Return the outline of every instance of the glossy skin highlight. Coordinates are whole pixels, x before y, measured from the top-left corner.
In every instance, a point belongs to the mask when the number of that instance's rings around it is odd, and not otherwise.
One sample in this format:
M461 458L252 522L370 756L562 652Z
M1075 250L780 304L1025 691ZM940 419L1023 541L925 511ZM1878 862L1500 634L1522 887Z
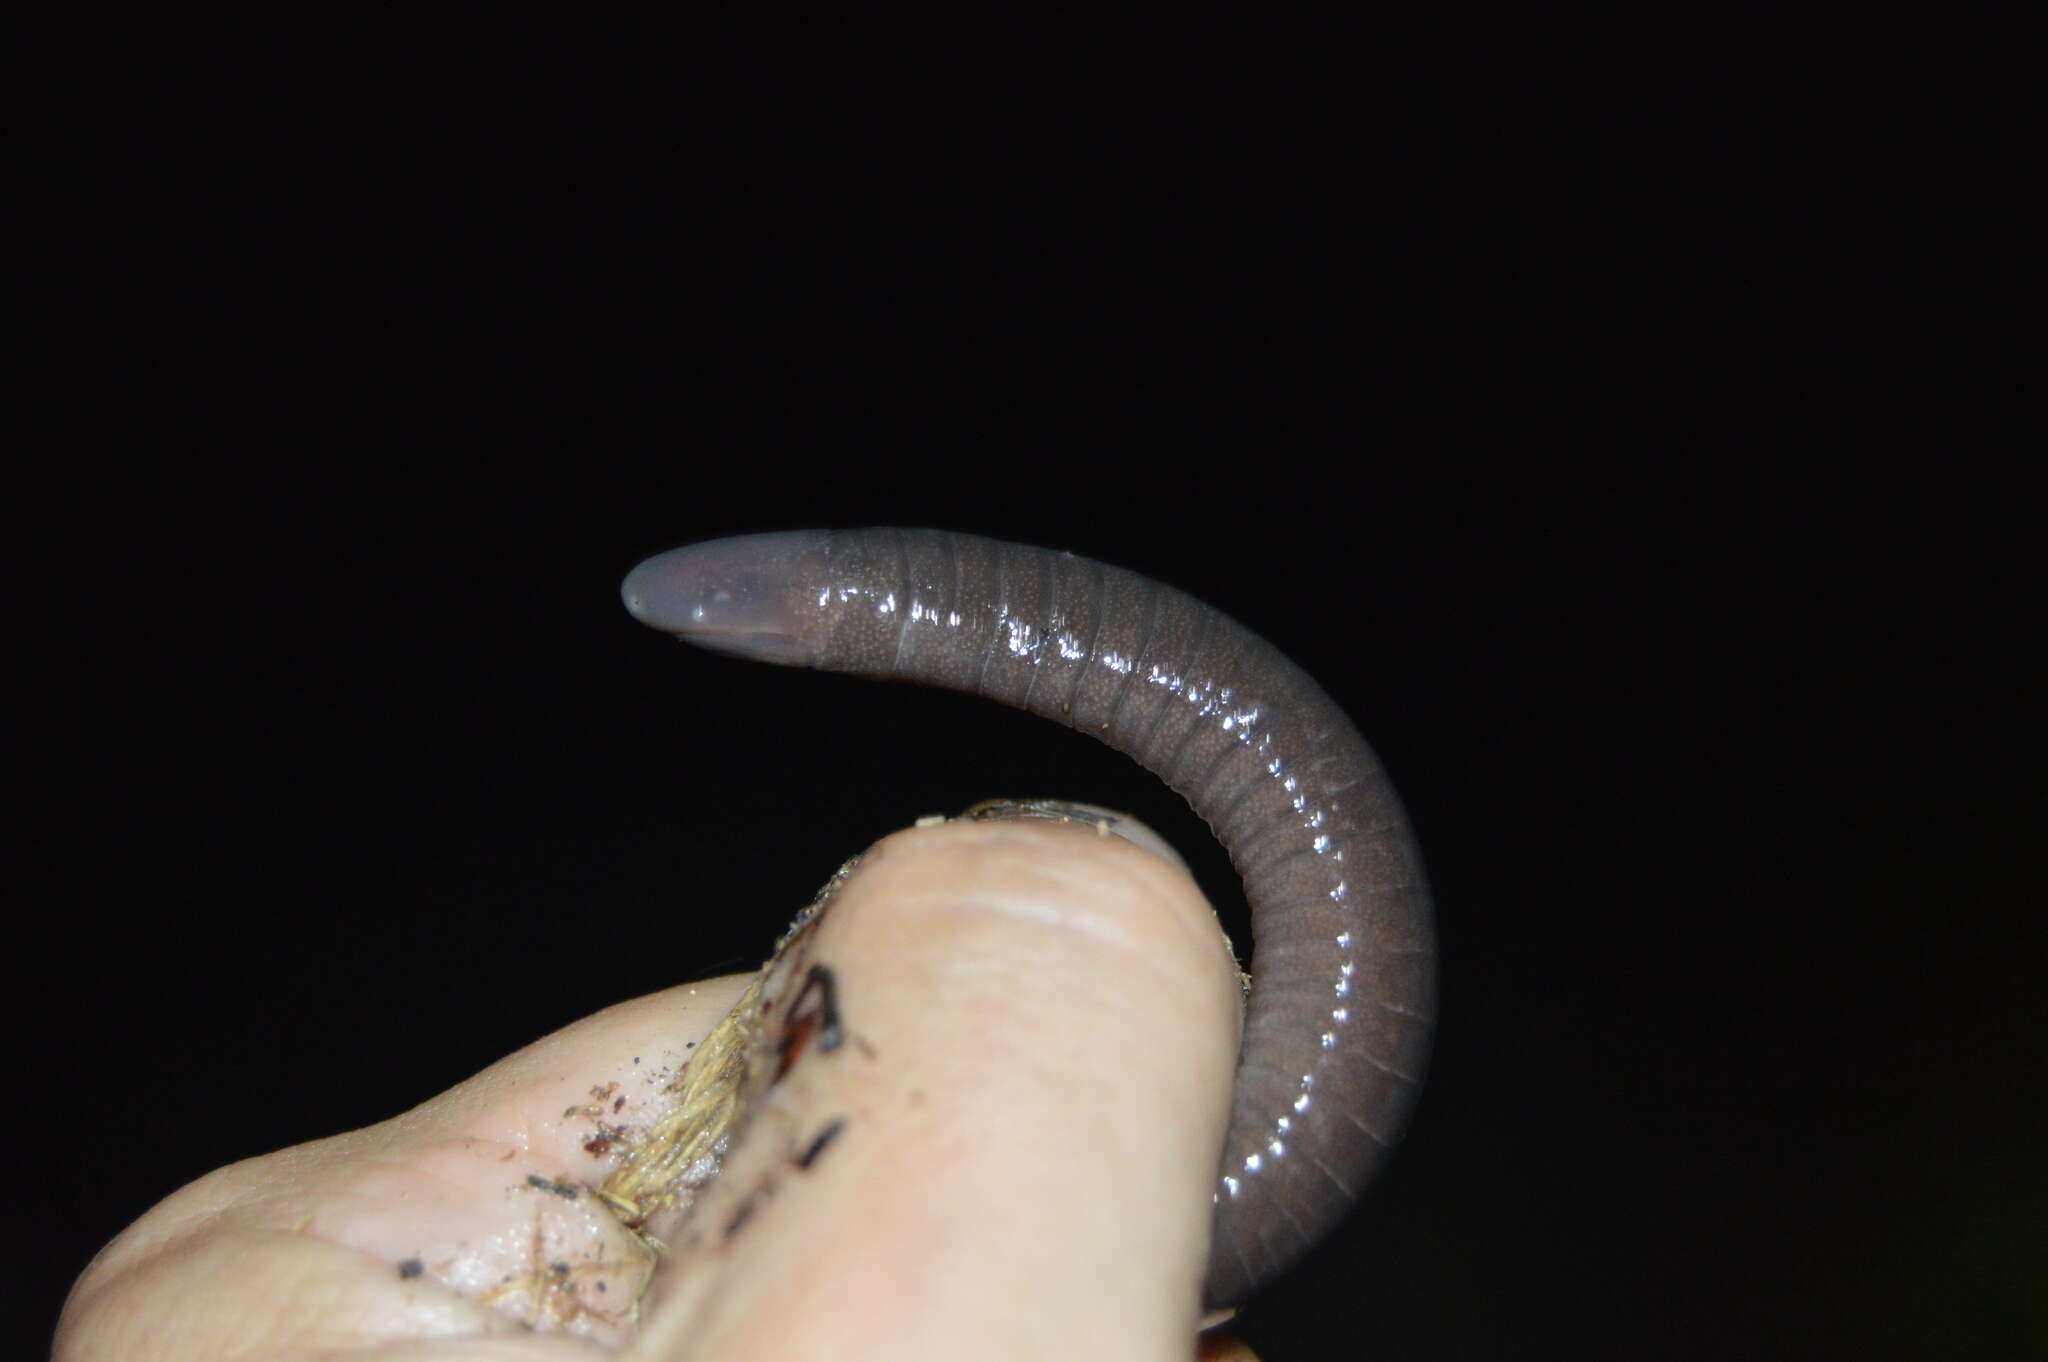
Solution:
M791 531L713 541L653 556L627 575L622 594L635 618L701 646L767 661L969 690L1070 725L1132 756L1183 795L1216 833L1243 878L1253 917L1252 985L1219 1183L1205 1298L1212 1307L1239 1303L1290 1265L1344 1214L1401 1133L1426 1063L1434 1018L1435 952L1429 897L1419 853L1397 793L1355 727L1315 682L1262 638L1190 596L1134 572L1048 550L937 530Z

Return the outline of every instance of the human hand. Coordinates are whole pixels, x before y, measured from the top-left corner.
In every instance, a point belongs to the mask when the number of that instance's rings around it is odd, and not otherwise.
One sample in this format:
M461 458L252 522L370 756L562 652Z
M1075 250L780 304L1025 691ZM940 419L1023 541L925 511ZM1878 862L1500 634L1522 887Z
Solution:
M1186 1359L1193 1350L1215 1172L1237 1046L1238 976L1210 911L1185 873L1156 856L1082 825L1003 821L912 829L879 842L817 920L802 949L830 971L842 1044L827 1045L817 997L787 988L770 1011L763 1040L785 1065L696 1204L640 1223L596 1192L678 1100L672 1078L752 981L736 977L676 988L609 1009L538 1042L398 1119L225 1168L175 1193L107 1246L74 1288L56 1338L58 1362L358 1356L397 1360L739 1359L1024 1357Z

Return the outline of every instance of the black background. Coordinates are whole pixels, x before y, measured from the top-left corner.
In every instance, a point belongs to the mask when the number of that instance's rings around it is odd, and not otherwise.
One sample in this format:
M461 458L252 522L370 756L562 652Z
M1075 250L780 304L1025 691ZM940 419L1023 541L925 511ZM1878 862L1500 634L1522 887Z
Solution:
M1274 1358L1379 1358L2016 1356L2044 1340L2038 976L2044 943L2037 687L2040 480L2004 409L2037 368L2004 334L2026 311L2010 194L2038 171L2001 136L2019 107L2000 33L1927 34L1722 18L1655 30L1172 27L783 33L125 30L28 46L10 286L30 350L4 524L12 625L6 1002L17 1226L0 1297L33 1356L92 1250L177 1185L219 1164L384 1118L605 1003L752 962L837 861L910 818L997 793L1051 793L1132 808L1187 848L1217 902L1235 911L1230 869L1175 798L1107 749L978 700L762 668L681 650L623 615L616 581L644 553L715 534L804 525L935 524L1073 549L1173 580L1272 637L1353 711L1412 805L1441 905L1444 1023L1433 1077L1405 1150L1341 1236L1253 1307L1242 1329Z

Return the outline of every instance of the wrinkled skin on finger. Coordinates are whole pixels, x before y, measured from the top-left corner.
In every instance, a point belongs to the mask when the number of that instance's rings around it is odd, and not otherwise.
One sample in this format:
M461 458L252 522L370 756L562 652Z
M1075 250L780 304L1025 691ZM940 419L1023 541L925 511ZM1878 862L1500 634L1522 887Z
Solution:
M753 980L701 982L623 1004L564 1029L396 1120L225 1168L172 1195L106 1248L74 1289L56 1342L59 1359L308 1358L347 1350L381 1359L1032 1357L1188 1358L1193 1351L1214 1174L1237 1040L1239 980L1211 913L1183 872L1151 854L1083 827L999 822L920 828L878 843L808 929L793 983L763 1003L748 1058L758 1092L713 1182L644 1217L601 1193L677 1101L690 1060Z

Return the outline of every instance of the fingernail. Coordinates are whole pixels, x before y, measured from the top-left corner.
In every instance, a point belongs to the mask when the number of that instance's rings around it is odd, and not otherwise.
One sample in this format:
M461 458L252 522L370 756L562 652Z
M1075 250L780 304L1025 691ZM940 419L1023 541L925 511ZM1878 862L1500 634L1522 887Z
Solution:
M1147 825L1129 814L1088 803L1053 799L992 799L978 802L963 811L959 818L968 821L988 821L1029 819L1077 823L1092 826L1102 835L1117 837L1153 853L1184 872L1188 871L1187 865L1169 843Z

